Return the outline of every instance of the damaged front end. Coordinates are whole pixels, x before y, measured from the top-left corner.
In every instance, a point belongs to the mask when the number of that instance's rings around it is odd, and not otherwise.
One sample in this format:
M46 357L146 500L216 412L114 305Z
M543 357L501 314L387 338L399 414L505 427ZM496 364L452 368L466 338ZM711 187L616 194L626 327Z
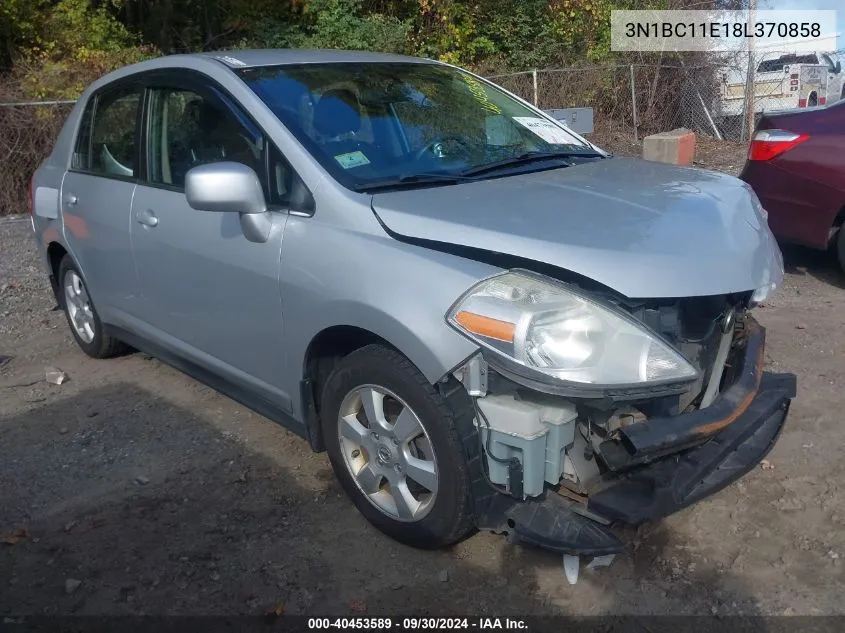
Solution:
M509 540L565 554L600 556L621 552L624 546L609 528L616 523L635 524L664 517L720 490L752 469L768 453L779 435L796 389L795 375L763 372L765 331L748 313L754 299L751 292L742 294L633 302L616 298L599 299L604 307L636 322L654 336L650 344L620 336L605 340L590 333L602 329L602 323L573 324L580 315L571 313L566 337L559 333L553 351L564 360L578 354L587 357L584 346L630 345L658 369L639 367L639 375L658 378L641 384L595 384L543 378L540 373L517 366L498 346L512 336L515 346L532 347L524 326L495 303L463 298L451 315L453 322L496 337L454 373L470 398L478 446L467 446L467 455L480 471L472 484L477 528L507 534ZM677 353L687 366L653 343L653 339ZM512 333L501 323L516 323ZM460 308L471 315L460 321ZM582 371L578 378L593 378ZM497 320L489 316L499 309ZM602 376L614 378L607 369Z

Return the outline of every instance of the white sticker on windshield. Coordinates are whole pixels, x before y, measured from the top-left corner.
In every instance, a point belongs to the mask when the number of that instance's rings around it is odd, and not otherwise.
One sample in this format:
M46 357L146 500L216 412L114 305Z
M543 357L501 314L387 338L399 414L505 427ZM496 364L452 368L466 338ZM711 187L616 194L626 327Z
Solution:
M370 164L369 159L360 151L356 151L335 156L335 160L345 169L349 169Z
M577 141L557 125L547 120L537 117L514 117L514 120L530 130L545 141L552 144L571 144Z

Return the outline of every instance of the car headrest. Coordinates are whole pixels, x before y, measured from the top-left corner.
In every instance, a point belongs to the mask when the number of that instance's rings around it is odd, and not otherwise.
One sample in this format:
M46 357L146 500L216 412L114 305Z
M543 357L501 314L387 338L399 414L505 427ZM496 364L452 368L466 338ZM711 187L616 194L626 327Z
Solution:
M218 125L227 119L217 108L201 98L197 98L192 100L186 104L183 113L183 117L188 123L192 124L202 132L210 132L215 129Z
M323 136L334 137L359 131L361 123L360 107L355 96L350 90L326 92L315 105L313 123L317 132Z

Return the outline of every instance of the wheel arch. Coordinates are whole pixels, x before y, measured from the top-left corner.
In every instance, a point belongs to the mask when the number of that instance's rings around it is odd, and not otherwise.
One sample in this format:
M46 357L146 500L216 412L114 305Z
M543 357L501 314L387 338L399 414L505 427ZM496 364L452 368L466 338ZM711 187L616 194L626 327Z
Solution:
M302 379L300 385L301 413L306 425L307 438L313 450L319 452L325 450L320 424L319 404L323 387L330 374L340 360L357 349L373 344L379 344L394 350L403 355L421 371L433 384L475 351L477 347L456 333L454 335L466 341L467 347L444 364L443 350L432 350L418 334L395 319L380 319L385 328L374 328L348 324L336 324L323 327L312 336L304 352L301 365ZM401 345L395 341L403 341ZM443 327L448 329L444 322Z
M62 304L61 294L59 288L59 281L58 277L59 267L64 257L68 255L68 251L59 241L53 241L48 244L46 254L50 272L50 281L53 293L56 300L61 307Z

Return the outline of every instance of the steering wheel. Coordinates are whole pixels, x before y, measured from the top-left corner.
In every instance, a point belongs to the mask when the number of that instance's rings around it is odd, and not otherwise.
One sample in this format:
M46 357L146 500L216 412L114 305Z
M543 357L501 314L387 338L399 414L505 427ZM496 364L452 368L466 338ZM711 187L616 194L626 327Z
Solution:
M442 145L448 141L454 141L465 150L470 150L470 145L466 140L458 136L444 135L431 140L415 153L413 157L414 161L420 160L426 153L430 152L438 158L442 158L446 157L447 153L443 151Z

